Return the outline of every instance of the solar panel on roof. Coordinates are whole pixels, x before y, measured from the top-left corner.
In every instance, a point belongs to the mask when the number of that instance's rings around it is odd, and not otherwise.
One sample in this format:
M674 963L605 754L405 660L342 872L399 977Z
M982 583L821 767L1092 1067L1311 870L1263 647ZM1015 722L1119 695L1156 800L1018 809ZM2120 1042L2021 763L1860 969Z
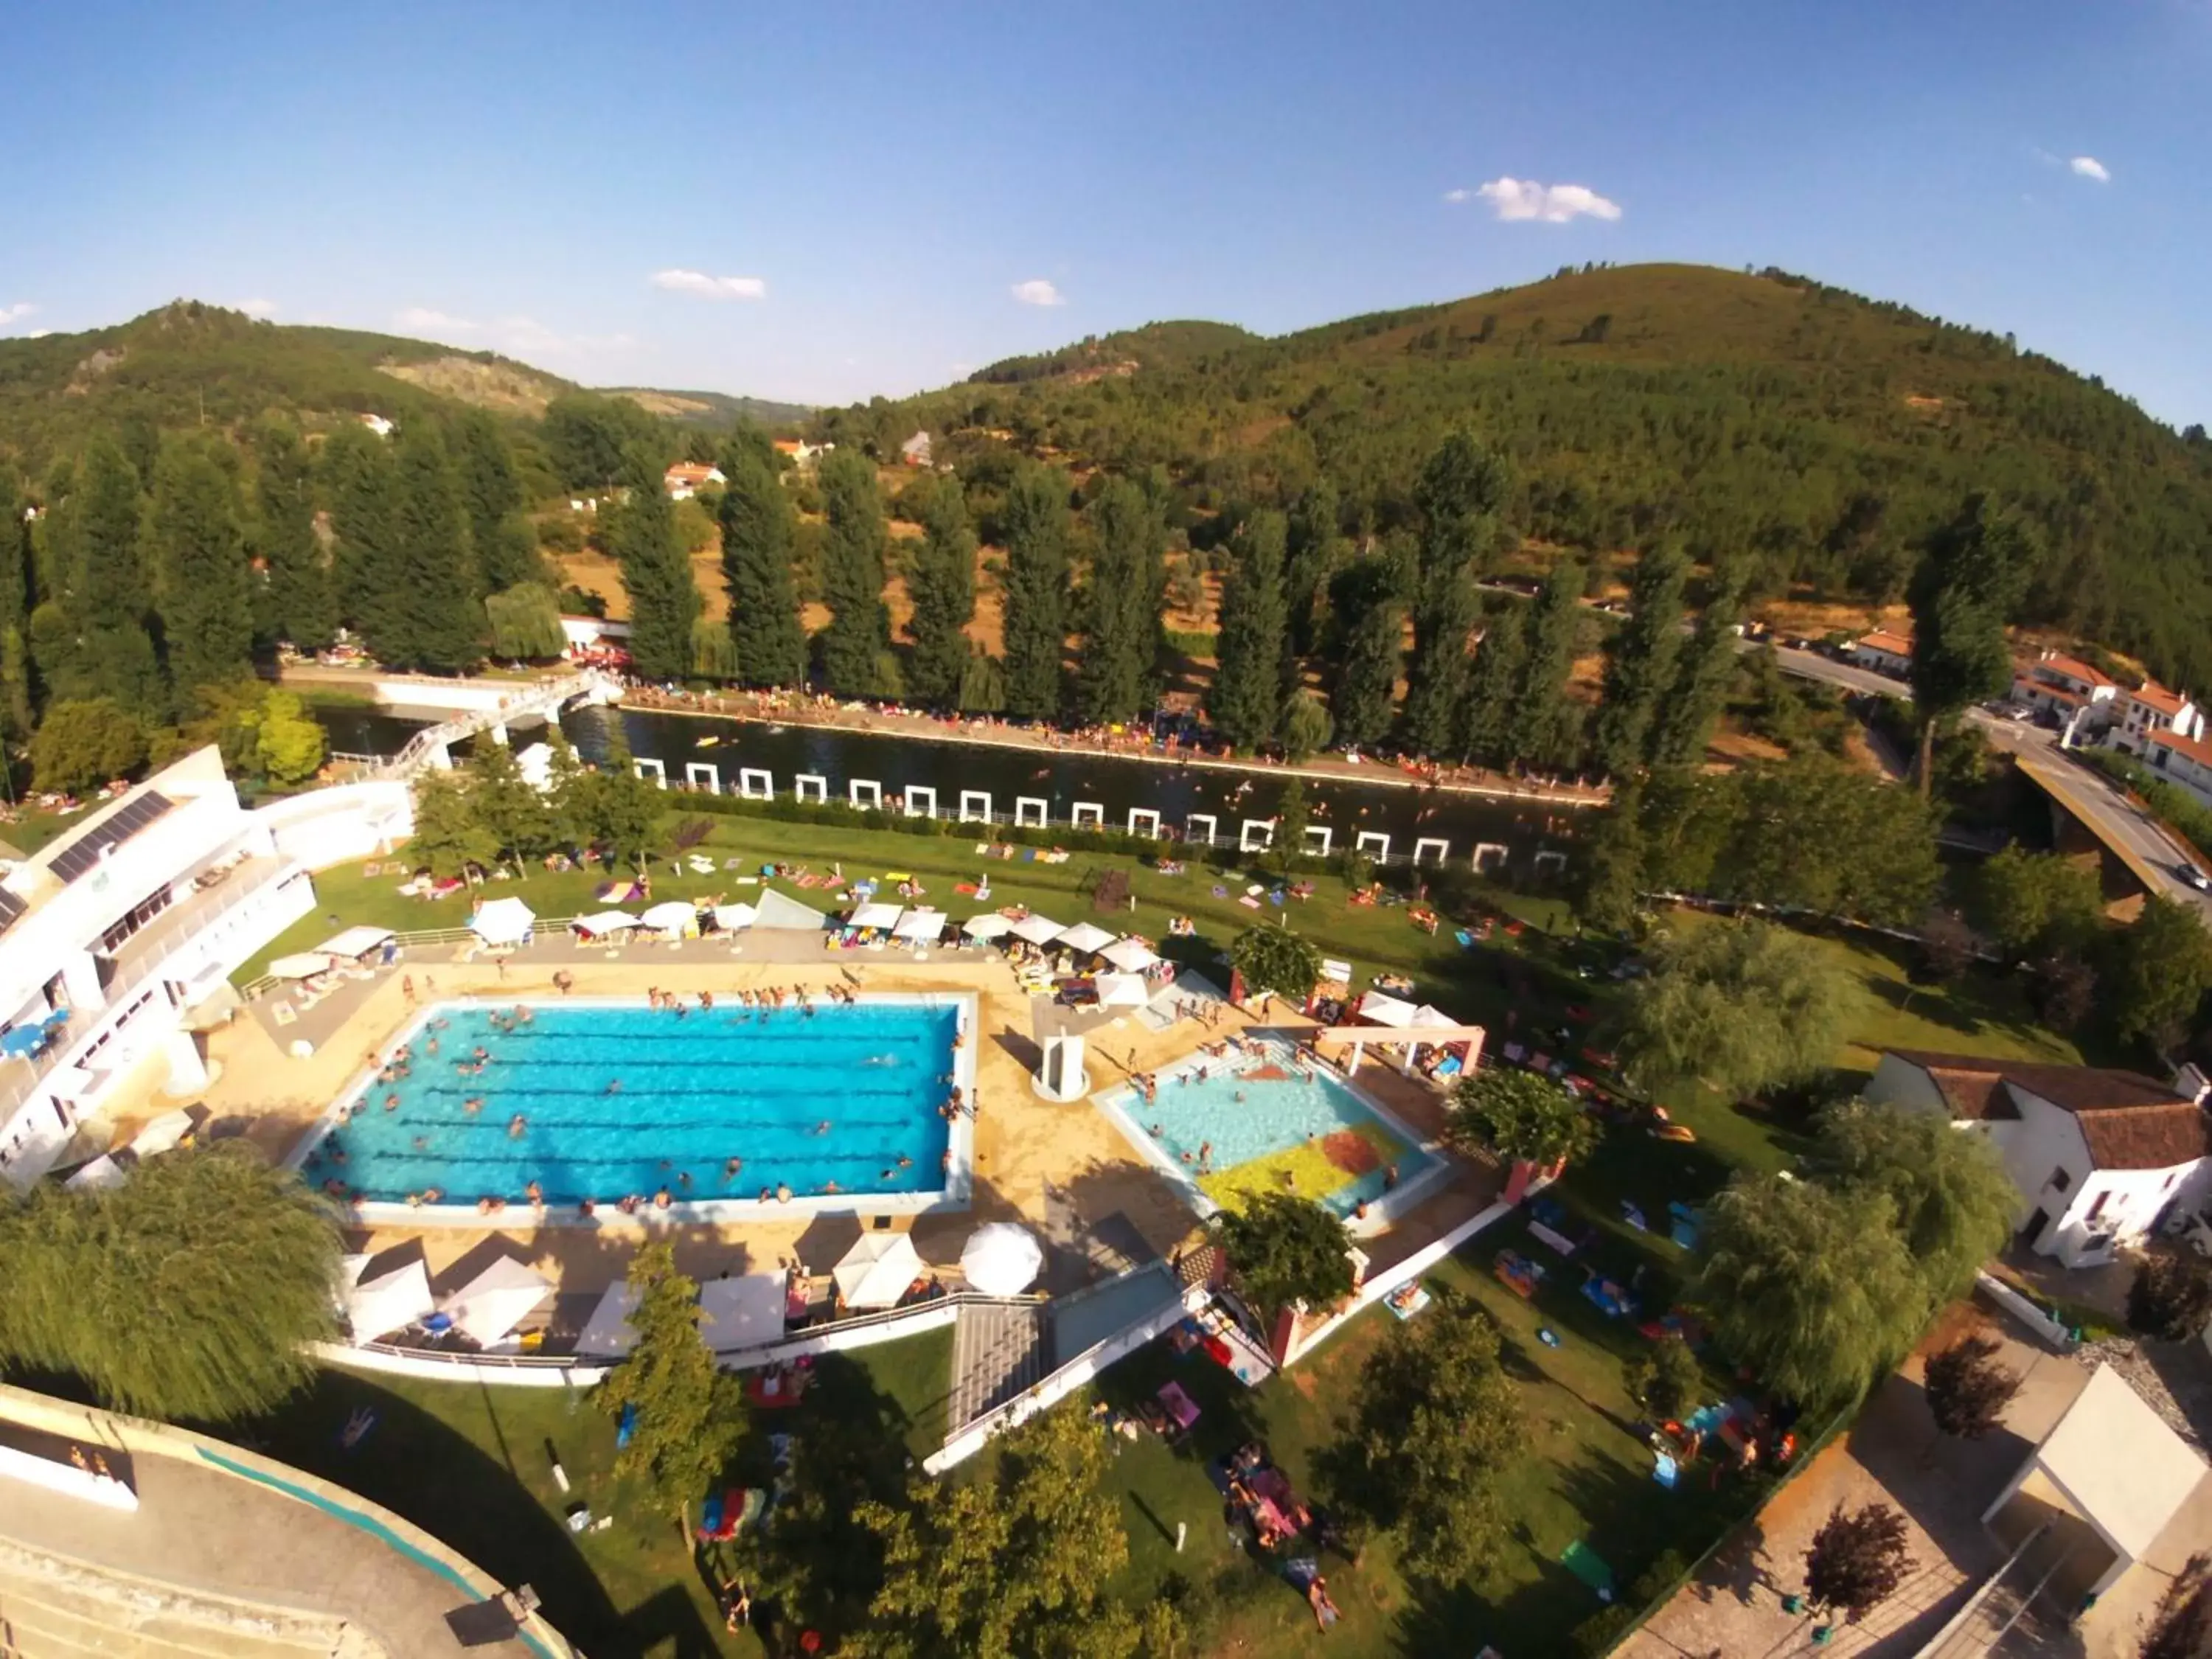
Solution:
M113 815L57 853L48 866L64 883L72 882L95 867L108 850L133 838L173 808L173 803L156 791L131 800Z

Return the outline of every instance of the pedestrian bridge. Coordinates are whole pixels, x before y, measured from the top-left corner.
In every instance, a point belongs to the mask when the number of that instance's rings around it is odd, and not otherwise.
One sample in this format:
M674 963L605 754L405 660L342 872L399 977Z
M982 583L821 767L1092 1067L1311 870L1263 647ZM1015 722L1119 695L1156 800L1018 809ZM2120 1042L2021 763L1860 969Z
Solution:
M618 682L599 671L586 671L502 691L480 684L469 685L470 703L437 724L416 732L399 752L387 758L341 756L362 766L364 777L407 780L427 769L446 769L452 766L451 745L488 732L501 743L507 742L510 726L535 723L556 724L562 710L574 702L605 704L616 702L621 694Z

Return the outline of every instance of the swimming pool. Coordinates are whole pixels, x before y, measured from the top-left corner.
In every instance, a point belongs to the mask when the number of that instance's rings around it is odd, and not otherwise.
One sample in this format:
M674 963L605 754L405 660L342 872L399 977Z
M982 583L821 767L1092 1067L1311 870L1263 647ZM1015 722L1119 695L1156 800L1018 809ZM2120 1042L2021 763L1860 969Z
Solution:
M1294 1191L1348 1218L1363 1205L1395 1210L1418 1188L1428 1186L1446 1167L1418 1135L1328 1070L1300 1061L1293 1045L1278 1037L1246 1037L1243 1054L1195 1054L1158 1073L1151 1101L1133 1086L1094 1097L1141 1153L1184 1188L1202 1212L1208 1214L1246 1193Z
M380 1056L380 1066L406 1053L405 1074L367 1073L297 1159L302 1176L320 1188L344 1188L368 1219L474 1220L505 1206L528 1206L534 1182L549 1221L614 1216L627 1198L645 1214L710 1221L807 1209L915 1210L964 1194L970 1124L949 1122L941 1112L955 1086L973 1099L973 1049L955 1037L974 1025L969 998L870 996L855 1004L754 1011L728 999L678 1012L616 1000L445 1003L427 1010Z

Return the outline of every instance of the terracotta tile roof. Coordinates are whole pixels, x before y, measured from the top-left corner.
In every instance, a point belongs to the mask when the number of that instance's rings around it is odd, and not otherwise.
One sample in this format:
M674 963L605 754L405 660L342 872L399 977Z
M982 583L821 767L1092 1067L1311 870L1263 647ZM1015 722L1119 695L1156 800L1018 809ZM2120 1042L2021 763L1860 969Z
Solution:
M2173 732L2160 732L2146 737L2146 747L2166 748L2193 761L2202 767L2212 771L2212 743L2202 738L2192 738Z
M2030 1063L1932 1051L1897 1049L1887 1051L1928 1072L1960 1121L2019 1117L2010 1089L2029 1092L2075 1115L2097 1168L2110 1170L2166 1169L2212 1154L2212 1122L2201 1108L2148 1076L2118 1069Z
M715 474L717 470L709 465L691 463L677 463L669 466L665 475L666 480L697 483L709 481Z
M2122 694L2134 702L2169 717L2179 715L2187 701L2181 694L2169 690L2152 682L2147 682L2143 686L2135 690Z
M1912 650L1911 638L1885 630L1876 630L1863 636L1856 642L1857 647L1900 656L1910 656Z
M2080 660L2062 655L2054 655L2040 661L2036 666L2068 676L2094 687L2111 686L2115 684L2109 677L2094 666Z

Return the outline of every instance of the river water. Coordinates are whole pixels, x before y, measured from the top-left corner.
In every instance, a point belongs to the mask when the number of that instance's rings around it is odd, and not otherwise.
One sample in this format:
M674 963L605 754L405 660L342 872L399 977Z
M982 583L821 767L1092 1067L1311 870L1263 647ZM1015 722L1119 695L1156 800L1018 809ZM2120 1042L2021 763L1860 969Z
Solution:
M799 775L819 777L828 799L844 802L854 780L878 785L884 805L915 788L935 790L939 815L957 816L963 792L981 792L1001 820L1042 814L1054 823L1094 820L1108 830L1127 830L1131 810L1158 813L1163 830L1196 839L1207 832L1231 844L1274 814L1285 780L1279 775L1081 753L1034 750L800 725L776 726L719 717L620 710L633 755L661 764L670 782L739 793L741 768L767 772L775 793L788 796ZM1577 809L1379 783L1366 785L1309 777L1304 781L1313 825L1330 830L1330 851L1341 851L1364 833L1368 847L1402 860L1420 847L1421 860L1471 863L1480 854L1485 867L1528 876L1569 851L1583 822ZM401 710L319 708L334 751L379 755L394 754L426 720ZM585 759L602 758L614 710L579 707L563 715L562 726ZM519 747L534 739L526 727L513 733Z

